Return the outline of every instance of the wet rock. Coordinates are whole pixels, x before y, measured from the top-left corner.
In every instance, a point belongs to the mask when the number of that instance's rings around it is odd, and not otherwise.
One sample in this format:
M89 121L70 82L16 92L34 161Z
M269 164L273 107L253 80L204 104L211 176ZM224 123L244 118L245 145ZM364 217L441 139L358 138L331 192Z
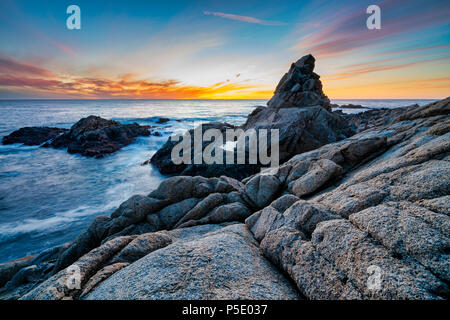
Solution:
M0 264L0 288L4 286L17 272L23 268L31 265L32 263L31 262L33 257L27 257L29 258L25 258L12 261L3 263Z
M133 143L138 136L150 136L150 126L141 126L136 123L130 124L122 124L116 121L108 120L95 116L90 116L80 120L72 126L70 130L52 141L47 145L56 148L67 148L68 153L78 153L84 156L95 157L99 158L111 153L115 152L125 146Z
M55 139L56 137L69 130L65 129L46 127L25 127L17 130L6 136L2 140L2 144L6 145L16 143L22 143L29 146L40 145L49 140Z
M37 287L22 297L21 300L55 300L72 299L78 297L81 292L81 288L89 279L93 275L101 268L103 263L107 261L129 243L133 240L133 237L118 237L91 251L76 261L76 263L57 273L42 283Z
M160 228L169 229L171 228L182 218L193 208L194 208L201 199L195 198L189 198L166 207L156 214L159 216Z
M355 132L349 127L345 118L335 113L330 112L321 106L299 107L275 109L269 107L265 108L254 116L249 116L246 123L242 126L244 130L253 129L265 129L269 130L274 129L279 129L279 158L281 164L295 155L319 148L324 145L342 140L352 135Z
M177 145L181 140L172 139L172 137L169 137L166 143L154 154L150 160L150 163L154 165L163 174L170 174L189 175L193 176L198 175L194 167L193 160L195 156L194 143L194 129L187 131L191 138L191 161L192 165L184 164L179 164L177 165L173 163L171 154L173 147ZM213 122L213 123L202 124L202 135L206 130L213 129L219 130L222 134L224 143L226 141L226 137L225 133L227 129L234 129L235 127L226 123ZM212 175L204 175L207 177L216 177L224 174L223 170ZM202 150L212 142L202 142ZM184 172L187 168L192 173ZM219 169L220 166L216 166L215 170Z

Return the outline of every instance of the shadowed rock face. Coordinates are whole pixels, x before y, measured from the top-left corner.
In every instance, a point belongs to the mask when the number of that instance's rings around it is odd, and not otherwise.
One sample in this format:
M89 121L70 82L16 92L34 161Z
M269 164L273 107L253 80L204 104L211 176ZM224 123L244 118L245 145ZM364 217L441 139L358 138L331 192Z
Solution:
M315 65L315 59L311 54L301 57L297 62L292 64L288 72L282 78L276 88L274 95L268 103L268 107L278 109L282 108L315 106L320 105L329 111L331 110L329 98L322 92L322 85L320 80L320 76L313 72Z
M245 124L238 128L233 127L227 124L213 123L206 125L202 129L216 128L223 132L228 128L246 130L255 129L257 134L259 129L279 129L279 136L280 162L286 161L295 154L315 149L329 143L338 141L350 136L354 133L343 116L337 113L332 113L329 101L322 91L322 85L317 74L313 72L315 60L312 55L306 55L291 65L289 72L284 75L277 87L273 97L268 103L268 107L258 107L249 115ZM178 142L173 141L169 138L165 145L154 154L150 161L163 174L199 175L207 177L226 175L238 179L242 179L256 173L261 167L261 163L250 165L247 157L246 165L222 164L204 165L175 165L171 158L171 151ZM209 142L205 142L202 147L208 146ZM192 146L192 160L195 157ZM236 158L236 151L233 156Z
M316 149L326 144L342 140L353 134L353 130L349 127L347 122L344 117L336 113L332 113L321 106L313 106L309 107L295 107L276 109L268 107L262 108L257 112L250 114L246 122L243 126L243 130L254 129L279 129L279 150L281 163L287 160L293 156L300 153Z
M26 145L38 145L43 144L42 147L67 148L68 153L78 153L84 156L100 158L107 154L115 152L125 146L133 143L138 136L148 136L152 133L149 126L141 126L135 123L124 125L116 121L108 120L95 116L90 116L80 120L72 126L70 130L64 129L45 127L26 127L18 130L3 138L2 144L22 143Z
M16 143L22 143L29 146L35 145L39 145L49 140L51 140L57 137L65 132L69 130L65 129L46 127L25 127L11 133L3 138L2 143L5 145Z
M68 153L78 153L85 156L100 158L106 154L112 153L127 145L133 143L138 136L150 136L149 126L141 126L135 123L123 125L116 121L108 120L95 116L90 116L82 119L72 126L68 132L58 137L46 146L57 148L67 147Z

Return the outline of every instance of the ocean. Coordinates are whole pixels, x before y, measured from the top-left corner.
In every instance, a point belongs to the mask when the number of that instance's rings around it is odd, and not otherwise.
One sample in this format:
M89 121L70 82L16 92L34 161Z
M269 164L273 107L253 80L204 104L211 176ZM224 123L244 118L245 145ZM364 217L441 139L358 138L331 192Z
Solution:
M134 194L147 194L154 190L165 177L150 165L142 166L164 143L171 134L185 131L201 123L213 121L227 122L236 125L244 123L248 115L256 106L265 105L267 100L0 100L0 139L17 129L27 126L49 126L69 128L81 118L91 115L95 115L125 123L137 122L142 125L158 125L162 136L141 137L134 143L111 155L98 159L69 154L64 150L24 146L19 144L9 145L0 145L0 263L37 253L48 248L73 240L97 215L108 215L124 201ZM379 108L383 107L392 108L414 104L424 105L435 100L332 100L337 104L358 104L368 107ZM170 121L163 124L155 124L159 117L168 117ZM352 109L343 112L355 112L364 111Z

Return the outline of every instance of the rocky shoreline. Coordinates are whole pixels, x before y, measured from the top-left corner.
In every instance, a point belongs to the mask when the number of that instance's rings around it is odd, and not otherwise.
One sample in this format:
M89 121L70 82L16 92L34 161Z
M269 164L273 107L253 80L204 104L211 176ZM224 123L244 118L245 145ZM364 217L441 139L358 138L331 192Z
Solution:
M137 195L124 202L109 216L100 216L71 243L47 250L33 258L0 264L0 299L40 299L49 300L72 299L419 299L448 299L450 274L450 98L422 106L367 111L359 114L347 115L332 111L327 97L323 94L319 76L314 73L314 58L308 55L296 62L281 80L269 105L255 110L241 128L280 128L280 167L244 173L233 167L229 176L225 175L230 168L177 168L168 163L166 155L171 146L166 144L154 161L180 175L168 178L147 196ZM70 286L74 279L80 286Z

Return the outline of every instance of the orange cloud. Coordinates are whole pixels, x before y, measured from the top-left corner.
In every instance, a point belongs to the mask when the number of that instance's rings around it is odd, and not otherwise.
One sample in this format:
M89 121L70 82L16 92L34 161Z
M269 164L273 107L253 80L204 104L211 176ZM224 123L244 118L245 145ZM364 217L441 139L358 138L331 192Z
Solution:
M178 81L174 80L159 81L135 80L134 76L126 75L119 79L107 79L87 77L85 78L81 77L69 79L53 79L33 78L22 76L0 75L0 87L25 88L40 94L47 94L51 96L68 96L82 98L108 98L157 99L217 99L240 98L265 98L271 95L272 92L268 90L261 90L261 86L257 86L235 83L224 82L215 84L211 86L192 86L184 85Z

